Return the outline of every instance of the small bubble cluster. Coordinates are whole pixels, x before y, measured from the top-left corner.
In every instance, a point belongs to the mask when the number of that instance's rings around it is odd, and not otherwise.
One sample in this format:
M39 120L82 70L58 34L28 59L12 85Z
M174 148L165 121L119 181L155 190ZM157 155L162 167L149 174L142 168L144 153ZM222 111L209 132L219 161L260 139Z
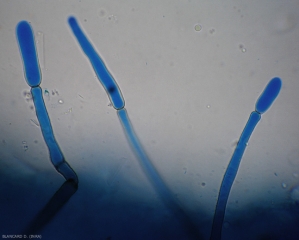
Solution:
M30 92L30 91L25 90L23 93L24 96L26 101L28 102L32 100L32 96Z
M28 150L28 146L26 141L22 141L24 151L27 151Z

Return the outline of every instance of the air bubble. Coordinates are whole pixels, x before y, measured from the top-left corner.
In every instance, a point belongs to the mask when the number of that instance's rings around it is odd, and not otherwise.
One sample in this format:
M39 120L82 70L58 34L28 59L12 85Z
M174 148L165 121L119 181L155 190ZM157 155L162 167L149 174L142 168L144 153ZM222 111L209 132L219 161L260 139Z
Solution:
M67 111L63 114L68 114L72 112L72 108L69 108L68 111Z
M44 91L44 94L47 98L49 102L50 99L50 93L46 88Z
M282 188L286 188L287 186L287 184L285 183L280 184L282 185Z
M24 95L27 102L31 101L32 100L32 96L30 92L28 91L29 92L25 91L24 90Z
M242 52L244 53L248 50L241 44L239 46L239 47Z
M195 27L195 31L200 31L202 28L202 26L198 24L196 25L195 25L194 29Z
M58 102L59 104L63 104L65 102L61 99L59 99Z
M106 10L104 9L100 9L102 8L98 9L98 14L100 17L104 17L106 14Z
M291 191L290 195L291 199L295 201L299 201L299 186L295 187L294 187Z
M59 92L55 89L51 91L53 96L55 95L59 96Z

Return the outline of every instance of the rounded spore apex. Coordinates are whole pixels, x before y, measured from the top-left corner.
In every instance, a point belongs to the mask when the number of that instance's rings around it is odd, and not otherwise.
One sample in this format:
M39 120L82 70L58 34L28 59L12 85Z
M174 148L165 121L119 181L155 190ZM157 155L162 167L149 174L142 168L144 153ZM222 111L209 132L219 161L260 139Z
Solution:
M34 37L32 29L30 25L27 21L22 21L20 22L19 22L16 28L16 33L23 62L24 66L25 76L25 78L29 86L34 87L36 87L40 85L41 81L41 77L39 65L37 55L35 44Z
M280 78L276 77L269 82L261 95L257 101L256 106L256 111L262 114L268 110L278 95L280 91L282 84L282 82Z
M41 82L41 77L37 54L35 47L35 43L34 38L33 31L30 25L27 21L22 21L17 24L16 31L17 39L19 44L21 56L23 61L25 74L25 78L28 84L31 88L31 93L26 93L26 95L32 96L39 124L46 144L48 148L51 161L55 168L60 173L64 176L67 181L71 179L78 184L78 178L75 172L65 160L63 155L55 138L54 135L49 116L44 103L42 90L39 86ZM25 152L28 148L28 145L24 146ZM44 94L49 93L46 89Z
M281 86L281 82L280 78L273 78L268 84L258 100L256 104L256 111L252 112L246 125L242 133L238 142L235 150L227 168L221 184L218 197L214 216L213 220L212 229L210 240L217 240L221 239L223 223L224 219L226 206L230 192L232 186L238 171L239 166L243 155L248 144L249 139L261 117L261 114L265 112L271 105L280 92Z
M112 75L108 70L104 62L92 45L80 27L75 17L71 16L68 19L69 25L81 48L88 58L98 78L103 86L107 92L109 98L114 108L117 110L124 108L125 104L122 94L115 80Z

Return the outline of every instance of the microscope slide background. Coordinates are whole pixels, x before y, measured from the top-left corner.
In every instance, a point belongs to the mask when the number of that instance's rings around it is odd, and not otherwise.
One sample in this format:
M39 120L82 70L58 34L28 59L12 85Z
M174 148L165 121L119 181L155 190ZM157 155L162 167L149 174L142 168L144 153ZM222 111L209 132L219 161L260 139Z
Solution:
M44 239L184 239L185 229L164 204L144 173L127 140L118 117L86 56L82 51L67 22L68 16L75 16L84 32L99 54L119 86L125 101L125 106L135 131L150 159L175 198L179 201L205 239L209 238L220 185L236 145L251 112L255 110L255 103L269 81L274 77L282 78L281 92L269 110L265 113L253 133L243 157L228 200L222 234L223 239L260 239L278 236L282 239L291 239L298 234L299 210L299 35L299 2L295 0L277 1L207 1L168 0L139 1L135 0L121 1L40 1L2 0L0 4L0 210L0 234L20 234L52 197L65 180L53 167L39 126L27 83L16 37L15 27L22 19L30 22L35 38L42 78L41 87L55 136L66 160L77 173L79 180L78 190L40 233Z

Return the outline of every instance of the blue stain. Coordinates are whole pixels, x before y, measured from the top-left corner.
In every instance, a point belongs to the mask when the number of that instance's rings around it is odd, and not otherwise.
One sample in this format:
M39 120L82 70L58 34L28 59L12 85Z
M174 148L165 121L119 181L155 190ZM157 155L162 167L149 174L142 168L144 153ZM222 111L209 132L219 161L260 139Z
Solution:
M137 157L142 168L142 169L161 199L168 208L172 210L177 219L182 223L190 238L191 239L202 239L202 236L190 218L185 212L178 201L176 200L171 192L148 157L141 144L134 130L129 118L126 110L124 107L125 103L123 97L119 88L112 76L107 69L104 63L82 31L74 17L69 17L68 22L82 49L89 59L98 77L106 91L114 107L117 111L119 119L123 127L125 134L130 145Z
M120 90L116 82L106 67L102 59L97 53L83 32L78 24L76 19L73 17L69 17L68 22L82 49L89 59L96 73L98 78L101 82L108 95L113 106L116 110L121 109L125 106L124 100Z
M126 109L124 108L125 104L123 97L119 88L114 79L107 69L104 63L80 28L75 18L73 17L69 17L68 22L82 49L89 59L98 77L106 91L114 107L117 111L119 119L123 127L126 137L138 159L143 171L159 195L166 206L171 209L180 222L184 225L189 235L193 239L202 239L202 238L196 227L180 205L176 200L151 162L143 148L135 132L128 116Z
M154 186L158 189L158 192L165 194L169 192L166 190L166 186L163 183L163 181L155 169L155 168L151 163L140 142L136 135L134 130L132 126L126 110L125 108L122 109L118 111L117 112L118 116L128 140L131 145L132 149L134 149L135 153L138 157L140 160L141 165L144 171L152 182Z
M34 43L33 32L28 22L22 20L17 26L16 30L17 32L17 39L19 43L20 50L23 61L25 72L25 76L28 84L31 88L31 92L33 99L37 117L38 118L43 136L49 150L50 156L51 161L58 172L64 176L66 180L72 180L78 183L78 177L74 171L65 160L63 155L55 139L53 131L51 124L44 102L42 95L42 90L39 86L41 82L41 78L35 45Z
M221 234L225 213L226 206L231 188L235 178L243 155L247 145L250 137L255 127L261 118L261 114L268 110L275 99L278 95L280 91L282 83L280 78L273 78L268 84L258 100L256 104L256 111L252 112L246 125L241 135L233 155L228 166L222 181L217 202L213 222L211 235L210 240L221 240Z
M67 180L72 179L77 182L78 182L77 176L65 160L63 155L56 140L55 139L53 131L49 117L46 109L42 95L42 89L39 87L33 87L31 91L35 107L36 114L41 128L44 139L48 147L51 161L57 171L61 173Z
M280 78L276 77L277 78L274 78L269 82L264 91L261 95L256 104L256 111L262 114L266 111L267 111L278 95L280 91L282 84L282 82Z
M163 180L154 166L151 162L143 148L135 132L128 116L127 112L125 108L117 111L119 119L122 125L127 138L138 159L142 169L156 191L159 195L161 199L168 208L173 212L175 216L180 222L184 227L190 239L203 239L202 235L192 221L188 215L181 206L179 202L176 200L171 192L164 182Z
M73 195L74 195L78 188L78 184L75 182L71 180L66 180L53 196L45 206L37 215L31 223L27 226L22 235L30 235L40 233L42 229L46 226Z
M27 82L29 86L34 87L40 85L41 81L41 76L38 62L33 33L32 29L30 25L27 21L22 21L17 25L16 32L17 36L21 53L23 61L24 67L25 77Z
M118 110L118 116L128 140L131 146L138 158L143 170L155 188L165 204L171 209L188 230L191 236L201 240L201 234L197 232L196 228L174 197L160 176L143 149L132 126L127 113L124 107L125 103L121 92L116 82L106 67L103 61L97 53L81 29L74 17L69 17L68 22L82 49L89 59L97 75L108 95L115 109ZM49 150L51 161L58 172L59 172L68 180L73 180L77 185L78 181L77 175L65 160L63 155L55 138L49 117L44 102L42 94L42 90L39 86L41 82L41 75L37 56L32 28L29 23L25 21L21 21L17 26L16 31L17 37L24 66L25 78L31 89L37 117L39 121L43 136ZM231 188L236 176L243 155L251 135L260 119L262 114L268 110L278 95L280 91L282 83L280 78L273 78L268 84L258 100L255 107L256 111L252 112L239 140L233 155L228 166L222 181L220 189L214 216L211 236L210 240L221 239L221 233L225 214L225 210ZM51 215L46 211L47 217Z

